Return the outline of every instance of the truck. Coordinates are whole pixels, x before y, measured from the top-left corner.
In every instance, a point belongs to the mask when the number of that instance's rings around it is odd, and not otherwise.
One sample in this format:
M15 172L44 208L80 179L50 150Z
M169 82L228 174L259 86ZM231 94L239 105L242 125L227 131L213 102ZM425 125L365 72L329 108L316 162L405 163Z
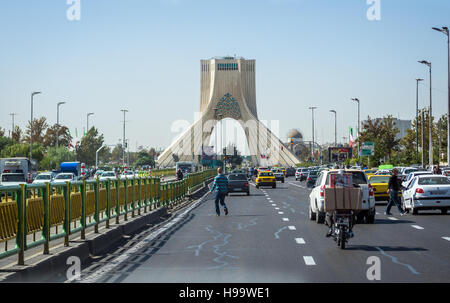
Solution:
M81 163L79 162L62 162L60 165L60 172L58 173L73 173L76 177L80 177L81 175Z
M27 158L21 157L16 157L14 158L1 158L0 163L1 185L16 185L28 183L32 183L32 178L36 173L36 168L34 164Z

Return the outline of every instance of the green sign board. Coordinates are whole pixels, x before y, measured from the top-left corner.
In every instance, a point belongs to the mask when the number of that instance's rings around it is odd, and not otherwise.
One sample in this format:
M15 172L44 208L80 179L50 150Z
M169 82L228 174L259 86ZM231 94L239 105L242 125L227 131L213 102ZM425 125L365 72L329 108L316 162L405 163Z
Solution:
M373 156L374 154L374 143L372 142L363 142L362 145L361 152L361 156Z

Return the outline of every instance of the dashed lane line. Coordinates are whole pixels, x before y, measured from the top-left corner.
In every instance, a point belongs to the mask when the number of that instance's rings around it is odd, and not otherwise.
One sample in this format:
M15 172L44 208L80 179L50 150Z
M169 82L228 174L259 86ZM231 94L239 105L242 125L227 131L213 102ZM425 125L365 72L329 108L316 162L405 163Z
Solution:
M278 212L278 214L283 215L285 213L283 212Z
M290 220L287 218L282 218L283 221L288 222Z
M300 188L306 189L306 187L292 183L293 182L289 182L289 184Z
M388 219L396 221L394 220L399 220L397 218L393 217L388 217Z
M279 207L275 207L275 210L279 210L280 208Z
M288 226L288 228L289 230L296 230L296 227L295 226ZM449 238L450 239L450 238ZM449 240L450 241L450 240Z
M305 240L302 238L295 238L296 243L299 244L305 244Z
M450 241L450 237L442 237L442 239L449 241Z
M304 261L306 265L311 266L317 265L316 264L312 256L303 256Z
M416 225L411 225L412 227L419 230L423 230L424 228L420 226Z

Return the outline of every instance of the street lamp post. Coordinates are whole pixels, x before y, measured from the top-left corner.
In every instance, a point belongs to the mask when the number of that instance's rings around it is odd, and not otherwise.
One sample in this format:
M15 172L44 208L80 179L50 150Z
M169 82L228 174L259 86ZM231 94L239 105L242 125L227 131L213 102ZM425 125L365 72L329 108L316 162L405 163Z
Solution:
M125 115L127 111L128 113L128 110L124 109L120 110L122 111L124 116L123 125L123 147L122 145L123 149L123 166L125 166L125 148L126 144L125 135Z
M59 109L60 105L62 105L66 103L67 102L60 102L58 103L57 104L57 126L56 143L56 148L60 147L59 146L59 127L60 129L59 120Z
M41 92L33 92L31 95L31 113L30 130L30 161L32 158L32 153L33 135L33 104L34 96L38 94L41 94Z
M357 98L354 98L350 99L358 103L358 123L357 130L358 146L358 158L360 154L360 142L359 138L360 132L360 100Z
M419 63L427 65L429 67L430 81L430 97L429 116L429 166L432 167L433 163L433 154L432 135L432 116L433 118L432 111L432 63L425 60L421 60L423 61L418 61Z
M447 53L448 59L448 102L447 123L447 163L450 163L450 39L449 28L447 27L442 27L441 29L437 28L432 28L435 30L444 33L447 37L447 49L448 55Z
M89 132L89 116L94 115L94 113L88 113L87 116L87 126L86 133Z
M417 79L416 80L416 161L418 158L419 142L418 120L418 101L419 97L418 90L419 82L424 80L420 78L419 78Z
M337 147L337 114L336 110L330 110L330 112L334 113L335 119L335 147Z
M218 150L217 135L217 127L215 127L215 149L216 159L217 161ZM215 121L217 119L216 116L216 115L218 108L216 107L217 108L213 108L214 112L214 117Z
M311 148L312 154L312 160L315 161L314 150L314 110L318 108L316 107L309 107L310 110L311 108L312 114L312 150Z

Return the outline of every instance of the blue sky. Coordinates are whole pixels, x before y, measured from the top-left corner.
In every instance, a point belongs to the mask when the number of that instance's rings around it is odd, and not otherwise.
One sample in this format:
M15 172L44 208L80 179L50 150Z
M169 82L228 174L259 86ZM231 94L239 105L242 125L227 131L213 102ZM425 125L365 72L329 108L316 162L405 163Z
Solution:
M316 118L317 140L321 143L334 141L334 122L330 109L338 110L338 139L348 135L348 126L357 124L357 106L349 98L358 97L361 101L361 117L390 115L411 120L415 114L415 77L426 78L420 88L420 107L428 105L428 72L426 66L418 64L417 60L432 60L433 67L433 114L440 115L447 111L447 69L445 36L431 30L432 26L450 26L450 0L381 0L381 21L368 21L366 0L151 0L81 0L81 21L68 21L66 17L68 6L65 0L1 0L0 5L0 126L9 130L11 126L10 112L18 113L16 123L23 127L30 118L30 92L37 90L44 92L35 98L35 117L45 115L51 124L56 123L56 102L67 101L61 108L60 121L79 133L86 124L86 113L94 112L89 121L104 133L107 144L116 144L122 136L122 108L128 109L127 133L133 150L136 145L166 147L177 134L170 131L173 121L179 119L192 121L199 107L200 83L199 60L234 54L256 60L257 102L259 118L269 120L280 120L280 137L284 140L289 129L298 127L309 141L311 137L311 114L307 107L317 105Z

